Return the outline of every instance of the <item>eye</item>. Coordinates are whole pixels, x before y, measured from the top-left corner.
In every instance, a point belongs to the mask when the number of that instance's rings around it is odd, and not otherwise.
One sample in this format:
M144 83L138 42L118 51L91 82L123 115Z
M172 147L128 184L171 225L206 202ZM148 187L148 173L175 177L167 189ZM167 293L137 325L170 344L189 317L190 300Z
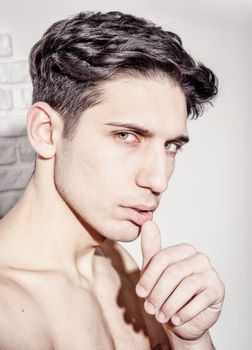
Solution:
M167 151L168 149L169 153L174 154L178 153L176 152L180 150L181 150L182 146L181 144L172 142L166 141L164 145Z
M126 143L134 143L138 141L137 138L137 136L131 132L121 131L122 132L117 132L115 135L116 138L120 140L119 141Z

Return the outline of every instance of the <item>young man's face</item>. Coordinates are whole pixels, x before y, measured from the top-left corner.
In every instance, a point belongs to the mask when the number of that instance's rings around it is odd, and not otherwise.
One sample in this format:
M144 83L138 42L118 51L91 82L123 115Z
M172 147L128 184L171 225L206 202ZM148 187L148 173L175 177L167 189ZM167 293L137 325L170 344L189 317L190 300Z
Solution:
M152 218L153 211L158 205L162 193L166 190L170 178L174 170L176 150L186 141L187 133L186 123L187 119L186 101L182 89L166 78L146 79L142 78L122 78L105 83L103 102L85 111L80 119L75 137L69 142L63 141L62 146L56 158L55 175L55 183L60 194L66 202L83 221L102 235L113 240L126 241L134 240L138 236L140 226L147 220Z

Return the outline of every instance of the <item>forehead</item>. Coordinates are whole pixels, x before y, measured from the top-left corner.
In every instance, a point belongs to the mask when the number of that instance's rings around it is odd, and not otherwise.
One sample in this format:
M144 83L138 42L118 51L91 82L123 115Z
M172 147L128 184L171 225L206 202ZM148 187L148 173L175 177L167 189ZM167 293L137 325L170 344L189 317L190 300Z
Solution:
M165 133L167 137L167 131L172 134L168 136L176 136L177 133L186 132L187 110L185 97L181 88L175 83L169 79L161 77L153 78L141 78L123 77L105 83L101 86L102 90L102 101L97 105L84 112L86 116L91 118L82 118L94 123L109 123L114 121L120 123L137 123L149 129L153 132Z

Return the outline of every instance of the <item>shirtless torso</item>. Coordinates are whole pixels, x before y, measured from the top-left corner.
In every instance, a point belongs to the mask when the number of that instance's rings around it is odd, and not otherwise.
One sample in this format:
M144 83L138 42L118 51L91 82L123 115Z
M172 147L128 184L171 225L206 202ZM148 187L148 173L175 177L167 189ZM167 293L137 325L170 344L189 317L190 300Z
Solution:
M110 350L115 349L119 350L134 349L149 350L159 343L167 343L167 338L160 325L143 311L142 302L135 294L135 286L139 277L139 273L133 260L119 245L106 241L97 250L94 261L94 267L95 283L90 283L83 277L77 285L66 275L60 271L46 270L22 270L1 261L0 304L1 308L0 321L0 350L73 350L96 349ZM2 249L2 257L6 256L6 251Z

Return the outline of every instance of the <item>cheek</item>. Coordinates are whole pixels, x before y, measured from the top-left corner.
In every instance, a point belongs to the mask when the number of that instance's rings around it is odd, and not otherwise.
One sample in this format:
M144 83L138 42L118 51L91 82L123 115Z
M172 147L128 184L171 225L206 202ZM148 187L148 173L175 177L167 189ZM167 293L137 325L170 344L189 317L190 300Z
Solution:
M110 189L119 185L128 177L129 170L130 170L125 159L123 158L121 154L118 154L110 149L109 151L106 150L102 151L92 150L92 152L88 150L81 156L76 159L76 164L75 168L78 168L81 175L85 179L91 182L97 183L97 186L108 186Z
M101 150L95 147L90 147L86 145L83 152L71 152L71 154L66 154L61 159L56 161L56 181L61 192L65 192L65 196L76 204L81 201L85 206L99 204L100 207L105 207L107 203L101 203L101 198L106 198L107 201L112 200L116 201L124 195L130 194L130 191L134 185L134 177L132 173L132 164L120 154L111 151L111 147L105 147ZM109 148L109 151L105 149Z

